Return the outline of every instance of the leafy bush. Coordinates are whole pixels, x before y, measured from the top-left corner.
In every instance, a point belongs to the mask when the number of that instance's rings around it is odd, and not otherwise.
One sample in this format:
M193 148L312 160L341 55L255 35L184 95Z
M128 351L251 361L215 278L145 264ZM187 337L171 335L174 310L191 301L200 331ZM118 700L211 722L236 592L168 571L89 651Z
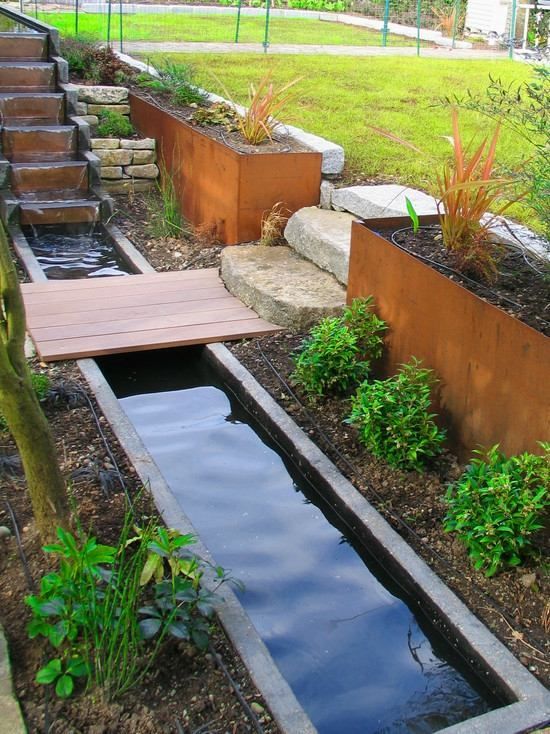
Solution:
M311 395L323 396L329 393L347 393L368 376L371 361L381 355L382 343L381 333L386 325L371 312L372 298L364 300L357 299L344 310L342 317L326 318L322 320L310 331L310 335L304 341L298 354L293 357L295 368L292 374L292 380Z
M385 459L390 465L398 468L422 470L426 461L440 453L445 434L434 422L434 414L429 412L431 404L430 391L434 380L432 370L421 368L419 361L414 358L408 363L403 364L395 376L386 380L376 380L371 383L365 382L361 384L352 400L352 411L347 421L358 428L360 440L373 455Z
M105 47L86 39L64 38L61 45L61 54L68 61L70 73L83 80L97 84L114 85L123 84L135 76L135 71L119 59L115 52L109 46Z
M111 110L102 110L99 114L99 123L96 128L96 136L101 138L114 137L128 137L133 135L135 130L128 118L117 111Z
M44 550L60 558L59 569L42 577L39 593L25 599L34 614L27 630L31 638L45 637L58 653L38 671L36 682L47 684L55 683L56 694L64 699L73 693L76 678L83 678L100 689L107 699L115 698L140 682L153 665L167 637L191 641L203 649L208 643L208 617L212 614L214 595L199 586L207 563L189 551L196 538L149 523L144 528L132 527L132 516L128 512L117 547L97 544L96 539L79 532L76 537L60 528L57 532L59 543L45 546ZM220 584L227 580L223 569L216 567L215 572Z
M223 126L226 130L231 131L238 130L238 116L234 108L222 102L212 104L210 107L200 108L194 113L193 118L196 123L201 126L208 125L218 125Z
M461 478L449 487L445 499L449 509L444 521L444 529L449 532L455 532L466 547L476 569L485 569L486 576L491 576L506 566L518 566L533 549L530 536L543 527L543 516L550 506L550 443L541 444L545 452L544 457L527 453L507 458L499 451L498 445L492 447L485 456L479 451Z
M50 381L47 375L43 374L44 373L31 372L31 382L35 393L39 401L42 402L47 397L50 387ZM0 433L8 429L7 422L0 411Z
M188 64L183 64L166 60L156 68L160 76L156 77L146 74L140 74L137 81L140 85L161 93L168 94L175 105L186 106L192 104L205 104L208 95L194 83L194 68Z

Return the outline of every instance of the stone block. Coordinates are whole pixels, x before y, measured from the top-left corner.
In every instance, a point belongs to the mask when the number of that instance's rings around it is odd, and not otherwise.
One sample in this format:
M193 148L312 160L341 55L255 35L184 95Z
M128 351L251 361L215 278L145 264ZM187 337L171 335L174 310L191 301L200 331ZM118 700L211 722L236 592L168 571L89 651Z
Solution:
M135 165L139 165L152 164L156 162L156 155L155 151L151 150L134 150L132 164Z
M102 86L85 86L83 85L78 87L78 97L79 101L102 105L109 104L109 105L127 103L128 97L128 89L124 87Z
M120 143L120 147L124 149L135 150L155 150L156 146L156 142L155 139L149 138L144 138L139 140L121 139Z
M91 126L96 126L99 122L99 120L97 116L93 115L83 115L78 118L86 122Z
M125 173L131 176L136 178L155 179L158 177L159 171L158 167L154 164L148 164L146 165L129 165L125 166Z
M273 323L300 331L306 330L325 316L332 316L340 314L345 303L346 291L332 276L300 257L288 247L267 247L255 245L224 247L221 262L221 276L229 291L258 313L263 318Z
M75 106L75 109L74 114L79 115L87 115L88 113L88 104L83 102L77 102Z
M332 193L335 187L334 184L326 180L322 180L320 188L320 208L328 210L332 208Z
M91 114L100 115L100 113L106 110L116 112L123 115L130 115L130 106L126 104L93 104L89 103L88 106L88 113Z
M92 138L90 142L92 150L105 149L113 150L120 148L120 140L117 138Z
M345 285L348 281L349 258L351 239L351 224L356 219L352 214L320 209L313 207L306 207L293 214L288 221L285 230L284 235L288 243L295 251L315 264L320 268L333 274L339 282Z
M122 179L123 173L122 166L102 166L100 174L102 179Z
M335 189L332 194L332 206L336 209L344 210L364 219L375 218L386 218L402 216L408 216L406 205L406 197L410 200L415 210L418 215L426 215L437 214L436 199L423 192L403 186L390 184L390 185L355 186L346 188Z
M93 151L100 159L102 166L125 166L130 165L132 159L132 155L131 151L119 149L115 150L110 150L99 149Z

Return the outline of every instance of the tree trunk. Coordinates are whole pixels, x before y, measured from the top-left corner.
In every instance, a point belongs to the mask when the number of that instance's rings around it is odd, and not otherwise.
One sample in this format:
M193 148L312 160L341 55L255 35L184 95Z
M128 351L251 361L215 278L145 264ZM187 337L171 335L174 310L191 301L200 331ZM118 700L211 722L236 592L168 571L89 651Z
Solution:
M49 427L32 386L30 370L24 352L25 332L26 328L24 304L15 269L10 255L4 230L0 222L0 411L4 416L19 450L38 531L45 542L54 539L56 526L69 527L69 510L65 482L58 465L55 446Z

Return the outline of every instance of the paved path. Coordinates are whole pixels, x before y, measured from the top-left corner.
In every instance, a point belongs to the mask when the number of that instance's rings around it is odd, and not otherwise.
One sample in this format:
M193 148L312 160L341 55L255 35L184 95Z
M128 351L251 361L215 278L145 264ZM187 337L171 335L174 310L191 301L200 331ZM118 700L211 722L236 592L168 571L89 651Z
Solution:
M266 53L262 43L238 43L174 42L151 42L129 41L124 43L124 53L221 53ZM413 46L404 47L392 46L382 47L372 46L309 45L272 44L268 46L267 53L271 54L318 55L378 57L385 56L416 56L418 50ZM468 49L452 49L440 47L436 48L421 48L420 55L424 58L455 59L500 59L507 58L507 51Z

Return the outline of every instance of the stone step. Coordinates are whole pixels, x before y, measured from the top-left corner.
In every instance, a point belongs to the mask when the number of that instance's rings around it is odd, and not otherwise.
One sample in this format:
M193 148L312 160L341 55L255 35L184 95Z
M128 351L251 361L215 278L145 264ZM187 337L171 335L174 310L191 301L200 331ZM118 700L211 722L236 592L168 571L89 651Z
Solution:
M415 210L418 215L438 215L436 200L431 196L418 190L399 185L390 184L388 185L358 186L336 189L332 190L331 203L335 209L349 212L362 219L407 216L406 197L410 200Z
M22 62L0 61L0 92L16 92L20 91L35 92L41 92L54 91L56 80L55 64L44 62Z
M300 331L305 331L322 318L340 314L346 298L346 291L332 275L319 269L312 263L302 258L290 248L282 246L270 247L254 245L224 247L221 262L221 277L229 291L258 313L263 318L281 326Z
M67 190L84 192L88 192L88 165L86 161L64 161L62 162L13 164L11 168L11 188L14 193L23 198L31 192L35 194L46 192L50 192Z
M21 225L69 224L99 221L101 216L101 203L97 200L90 200L55 202L48 201L42 202L25 202L20 204L19 211L19 221Z
M0 33L0 60L25 60L42 61L47 59L48 41L47 34L37 33Z
M74 160L77 144L77 129L73 126L46 126L27 126L19 128L7 126L2 129L2 148L4 156L13 163L17 162L23 163Z
M289 219L284 234L285 238L290 246L298 253L311 261L320 268L329 272L342 284L347 285L348 280L349 258L351 235L351 224L356 218L352 214L321 209L314 207L306 207L296 212Z

